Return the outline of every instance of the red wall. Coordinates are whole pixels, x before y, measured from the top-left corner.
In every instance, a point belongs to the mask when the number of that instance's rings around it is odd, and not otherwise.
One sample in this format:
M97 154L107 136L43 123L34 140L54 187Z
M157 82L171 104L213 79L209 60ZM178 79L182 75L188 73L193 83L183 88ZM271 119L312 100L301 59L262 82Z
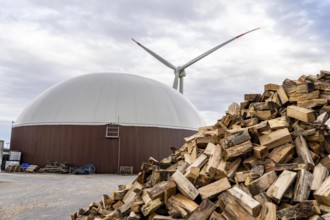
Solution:
M38 165L43 168L49 160L62 161L68 162L71 166L81 166L90 163L94 164L97 173L116 173L118 170L118 159L119 139L110 139L105 137L106 125L97 126L75 125L39 125L33 126L13 127L12 131L11 142L11 150L16 150L22 152L21 162ZM120 166L133 166L134 173L139 172L142 162L146 161L151 156L157 159L161 159L170 155L170 147L180 147L184 142L183 138L192 135L196 131L177 129L146 127L120 126Z

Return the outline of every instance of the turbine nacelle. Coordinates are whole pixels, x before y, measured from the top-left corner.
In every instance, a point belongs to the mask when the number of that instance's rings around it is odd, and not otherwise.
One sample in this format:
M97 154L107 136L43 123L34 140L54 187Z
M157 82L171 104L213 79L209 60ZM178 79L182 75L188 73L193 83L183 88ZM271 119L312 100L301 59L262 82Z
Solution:
M133 39L132 40L145 50L154 57L165 65L174 70L175 77L173 83L173 88L177 90L178 88L178 82L180 79L180 85L179 90L183 95L183 80L186 75L185 69L200 60L227 44L243 36L244 35L259 29L261 28L257 28L252 30L251 30L241 34L224 42L209 50L197 57L193 59L185 64L184 65L175 67L175 66L166 60L165 59L149 49L145 47L141 44Z
M185 69L182 68L182 66L178 66L176 69L179 73L179 78L185 77L186 75Z

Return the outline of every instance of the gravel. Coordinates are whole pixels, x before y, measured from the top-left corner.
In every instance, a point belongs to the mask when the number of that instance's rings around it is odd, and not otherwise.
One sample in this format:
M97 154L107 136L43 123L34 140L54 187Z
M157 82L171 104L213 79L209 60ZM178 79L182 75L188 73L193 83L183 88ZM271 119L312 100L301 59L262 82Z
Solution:
M109 194L113 191L118 189L118 184L130 184L137 176L103 175L99 174L87 175L50 174L36 174L14 173L0 173L0 219L25 220L46 219L57 220L71 219L70 216L80 208L87 208L91 202L99 202L103 194Z

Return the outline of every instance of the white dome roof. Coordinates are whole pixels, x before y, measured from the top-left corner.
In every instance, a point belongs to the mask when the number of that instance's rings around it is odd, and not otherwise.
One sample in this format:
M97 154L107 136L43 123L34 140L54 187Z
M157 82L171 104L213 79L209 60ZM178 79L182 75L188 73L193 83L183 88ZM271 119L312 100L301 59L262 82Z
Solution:
M112 123L117 123L119 118L119 124L126 125L194 129L205 125L204 121L193 105L181 94L168 86L151 79L145 78L139 76L119 73L96 73L76 77L58 84L50 88L38 96L31 104L27 106L19 116L13 126L53 124L87 125L92 125Z

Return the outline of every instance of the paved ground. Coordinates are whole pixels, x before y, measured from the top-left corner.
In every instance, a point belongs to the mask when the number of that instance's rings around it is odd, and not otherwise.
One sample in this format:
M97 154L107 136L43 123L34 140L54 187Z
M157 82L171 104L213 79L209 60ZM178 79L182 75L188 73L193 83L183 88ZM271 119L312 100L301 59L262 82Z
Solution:
M96 174L92 175L73 175L51 174L46 174L0 173L0 220L33 220L38 219L61 220L70 219L70 215L75 212L80 208L87 208L91 202L99 202L103 194L110 194L111 191L116 190L119 184L127 184L132 182L137 176L103 175Z

